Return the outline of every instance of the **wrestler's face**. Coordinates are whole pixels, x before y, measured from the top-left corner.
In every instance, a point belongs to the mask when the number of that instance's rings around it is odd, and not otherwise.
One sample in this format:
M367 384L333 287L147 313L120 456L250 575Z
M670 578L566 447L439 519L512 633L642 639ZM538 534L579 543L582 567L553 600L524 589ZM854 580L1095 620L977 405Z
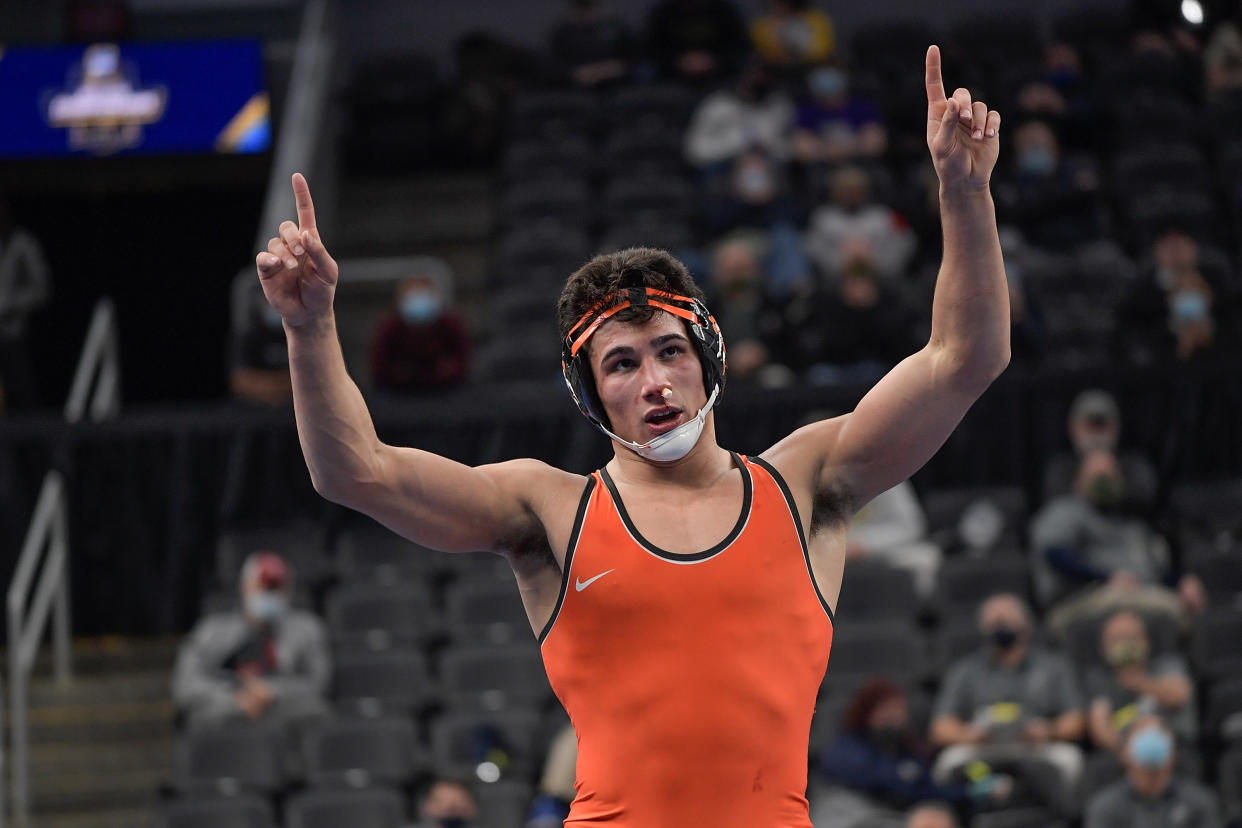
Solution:
M611 423L613 432L624 439L639 443L645 443L694 417L707 402L699 356L688 339L684 323L677 317L659 310L647 323L608 321L599 328L590 342L590 357L597 393ZM665 387L672 390L667 400L663 394Z

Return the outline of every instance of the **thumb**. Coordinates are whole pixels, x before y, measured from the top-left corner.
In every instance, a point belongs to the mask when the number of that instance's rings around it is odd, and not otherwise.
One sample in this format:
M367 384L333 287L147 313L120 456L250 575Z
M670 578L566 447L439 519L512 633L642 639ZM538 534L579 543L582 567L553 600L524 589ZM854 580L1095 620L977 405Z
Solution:
M938 130L932 142L931 151L936 157L945 157L951 153L957 142L957 124L959 113L959 102L950 97L947 102Z
M322 242L317 231L313 230L302 230L301 236L308 255L315 267L320 279L329 284L335 284L337 279L336 264Z

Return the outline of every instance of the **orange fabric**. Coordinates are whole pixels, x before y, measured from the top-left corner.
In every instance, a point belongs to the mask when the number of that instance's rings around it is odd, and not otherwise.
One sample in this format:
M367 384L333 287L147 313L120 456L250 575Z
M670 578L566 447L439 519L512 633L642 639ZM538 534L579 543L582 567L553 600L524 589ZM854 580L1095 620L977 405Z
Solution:
M567 558L560 602L540 640L550 682L571 718L579 738L576 791L566 826L609 826L613 828L811 828L805 796L809 729L817 693L826 669L832 638L832 619L815 586L796 513L778 479L756 460L738 458L747 490L742 515L721 516L721 529L734 528L721 544L696 556L673 556L640 539L611 488L607 473L595 472L584 496Z

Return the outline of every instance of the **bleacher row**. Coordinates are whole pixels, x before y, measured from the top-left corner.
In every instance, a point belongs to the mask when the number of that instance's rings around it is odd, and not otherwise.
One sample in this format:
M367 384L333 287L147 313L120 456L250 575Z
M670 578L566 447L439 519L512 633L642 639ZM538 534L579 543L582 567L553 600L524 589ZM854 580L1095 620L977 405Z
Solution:
M253 549L278 549L298 574L295 601L325 618L332 642L334 669L331 695L336 717L303 733L300 743L291 746L270 730L256 726L182 735L172 788L178 793L162 810L168 828L219 823L221 809L254 814L253 826L266 826L280 812L287 826L337 825L346 813L375 813L376 823L349 821L351 825L388 825L413 813L413 794L430 773L476 779L484 826L521 826L549 740L567 720L548 685L536 643L506 560L489 554L446 555L417 547L371 522L354 519L335 532L312 520L297 520L234 529L220 539L218 559L223 591L206 597L205 610L224 609L233 599L239 561ZM1007 590L1031 599L1030 567L1023 548L1028 504L1016 487L933 490L924 497L930 536L948 550L930 601L920 601L909 572L866 560L849 563L837 610L833 649L811 733L810 763L832 736L852 692L871 676L884 675L910 691L914 716L925 726L933 695L949 664L980 646L975 611L985 596ZM1234 487L1183 486L1173 496L1186 569L1203 577L1213 607L1188 634L1149 618L1153 652L1188 652L1198 685L1201 741L1183 765L1211 780L1216 767L1224 791L1230 769L1242 769L1241 746L1223 752L1242 735L1242 572ZM986 499L1004 515L1004 529L986 555L962 550L956 529L964 511ZM1063 649L1081 673L1100 662L1098 623L1046 644Z
M923 24L895 23L865 28L851 36L847 60L853 93L874 103L884 117L890 147L882 159L857 160L870 171L877 198L912 219L927 210L919 178L927 167L923 117L922 56L929 42L944 44L946 83L968 87L1006 117L1006 136L1025 120L1052 117L1042 111L1023 111L1018 102L1022 85L1045 77L1044 51L1049 42L1066 41L1080 53L1084 68L1079 94L1087 108L1062 127L1063 149L1100 178L1099 191L1089 194L1080 232L1096 234L1082 241L1108 241L1108 253L1077 254L1066 246L1044 251L1058 254L1028 278L1029 290L1047 299L1051 362L1069 368L1106 364L1115 356L1118 306L1158 231L1174 224L1198 238L1203 255L1230 279L1217 305L1230 306L1242 290L1236 261L1242 211L1242 92L1205 97L1199 63L1157 50L1130 51L1124 15L1095 11L1070 13L1053 21L1048 39L1035 18L980 19L942 32ZM686 127L703 92L665 79L602 91L530 87L514 94L499 177L501 215L489 294L496 338L479 353L483 375L495 378L547 379L540 359L556 356L545 322L565 276L595 252L635 244L665 247L677 253L706 250L715 240L703 231L704 192L682 151ZM802 218L824 200L827 177L821 165L805 165L790 178ZM999 199L1000 220L1030 231L1024 205ZM929 312L930 290L911 284L907 293L921 314ZM1002 188L1012 160L1003 158L993 188Z

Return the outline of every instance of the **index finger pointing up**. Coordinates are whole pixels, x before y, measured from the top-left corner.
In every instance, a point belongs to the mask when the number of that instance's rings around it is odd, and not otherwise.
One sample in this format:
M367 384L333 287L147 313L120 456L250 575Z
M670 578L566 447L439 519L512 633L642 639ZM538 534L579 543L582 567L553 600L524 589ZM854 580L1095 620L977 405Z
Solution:
M928 103L932 104L947 101L941 74L941 55L937 45L931 45L926 53L925 76L925 81Z
M307 182L302 173L293 173L292 181L299 227L302 230L316 230L314 205Z

